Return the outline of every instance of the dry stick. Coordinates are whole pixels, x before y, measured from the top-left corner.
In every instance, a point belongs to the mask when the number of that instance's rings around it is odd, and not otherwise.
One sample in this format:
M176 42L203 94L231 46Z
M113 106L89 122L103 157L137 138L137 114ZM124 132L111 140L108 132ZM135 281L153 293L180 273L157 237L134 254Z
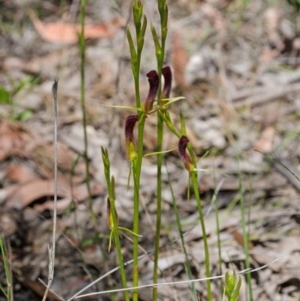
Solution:
M225 275L221 275L217 276L213 276L208 278L202 278L189 280L185 280L170 282L155 283L137 286L138 287L132 287L117 289L110 290L98 292L90 293L83 295L77 295L75 299L98 295L107 294L119 292L128 291L145 288L152 287L157 287L169 285L184 284L188 284L197 282L201 282L209 280L220 279L225 277ZM253 269L247 269L240 271L237 272L237 274L244 275L246 274L255 272L266 268L284 257L288 256L287 255L283 255L283 256L278 257L269 263L257 268Z
M118 266L101 276L85 287L78 292L66 301L70 301L77 298L80 294L97 283L101 280L105 278L109 275L120 269L120 266ZM124 263L124 266L126 266L132 263L133 261L133 259ZM139 260L140 259L148 255L149 254L146 254L139 256Z
M291 84L279 86L270 86L262 88L260 87L254 89L250 89L245 91L242 91L233 96L232 99L234 103L233 106L237 108L249 105L252 106L258 105L273 100L273 99L282 97L289 93L294 93L300 91L300 83Z
M54 276L55 254L56 231L57 225L57 181L57 161L58 157L57 152L57 91L58 83L56 79L52 87L52 91L54 103L54 199L53 222L53 226L52 245L51 243L48 245L49 259L48 283L42 301L46 301L48 293L53 281Z
M273 161L274 166L277 171L282 175L299 191L300 191L300 184L299 179L300 175L298 170L293 167L291 163L290 163L286 160L277 158L275 155L274 158L277 161Z

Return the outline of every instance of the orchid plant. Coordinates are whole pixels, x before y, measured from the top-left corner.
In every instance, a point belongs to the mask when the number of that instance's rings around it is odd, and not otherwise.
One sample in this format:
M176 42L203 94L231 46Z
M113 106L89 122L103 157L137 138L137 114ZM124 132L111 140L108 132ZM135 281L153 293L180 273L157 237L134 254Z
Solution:
M167 23L168 17L168 7L165 0L158 0L158 9L161 21L160 34L160 38L155 28L151 25L151 30L156 52L157 66L157 70L152 70L146 74L149 84L149 89L148 94L144 102L142 103L139 90L141 57L147 25L147 19L143 12L143 3L139 0L133 2L133 11L135 30L135 43L132 37L131 31L127 28L127 36L130 50L132 71L134 80L135 90L136 105L130 107L114 106L118 108L131 109L137 112L126 117L125 125L125 139L127 158L130 163L130 172L132 169L133 179L134 198L133 231L119 226L118 216L115 205L116 198L114 191L115 182L114 177L110 177L110 167L108 151L102 148L102 154L106 178L109 194L107 206L108 225L111 231L109 242L109 250L113 240L117 251L120 266L123 265L123 260L119 238L119 230L125 231L133 235L133 286L137 288L139 281L139 275L138 271L139 228L140 184L141 171L143 158L146 155L143 153L144 127L147 120L147 115L156 113L158 121L157 130L157 152L151 154L157 155L157 211L156 232L154 256L153 283L158 282L158 274L159 242L161 226L162 180L161 173L163 154L168 151L162 149L162 144L165 126L175 135L178 137L178 152L181 159L192 183L195 197L197 201L199 217L200 223L202 227L205 255L206 269L206 277L210 278L210 266L209 253L204 220L198 187L197 164L196 157L190 144L186 133L184 116L181 113L181 131L177 130L170 117L169 110L171 104L185 98L181 97L170 98L172 83L172 72L170 66L163 66L165 51L165 45L168 29ZM212 300L211 285L210 280L207 280L207 294L208 300ZM127 287L126 275L123 267L121 272L123 287ZM157 290L154 286L152 300L157 301ZM133 300L138 301L138 291L133 289ZM138 136L136 141L134 135L134 129L137 124L138 128ZM128 300L128 293L126 292L125 297L126 301ZM164 86L162 87L162 76L164 79Z

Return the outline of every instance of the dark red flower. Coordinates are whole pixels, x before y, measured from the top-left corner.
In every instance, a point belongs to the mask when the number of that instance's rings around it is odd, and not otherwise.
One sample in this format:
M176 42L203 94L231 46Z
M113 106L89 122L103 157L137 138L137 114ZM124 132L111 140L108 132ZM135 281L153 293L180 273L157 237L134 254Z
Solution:
M159 78L157 72L154 70L153 70L148 73L147 72L148 81L150 86L149 88L149 92L144 105L144 111L146 114L152 110L154 101L156 97L158 91L159 85Z
M187 152L186 149L189 142L189 140L186 136L182 136L179 141L178 146L178 151L180 156L184 163L186 169L190 172L192 172L194 169L194 165L192 160L190 156Z
M170 97L170 95L172 84L172 72L170 67L168 66L166 66L162 68L162 73L164 77L164 85L162 93L162 98L165 99Z
M134 136L133 132L135 125L138 120L138 116L136 115L131 115L126 118L125 127L125 134L126 146L127 156L130 161L136 159L137 155L135 147Z

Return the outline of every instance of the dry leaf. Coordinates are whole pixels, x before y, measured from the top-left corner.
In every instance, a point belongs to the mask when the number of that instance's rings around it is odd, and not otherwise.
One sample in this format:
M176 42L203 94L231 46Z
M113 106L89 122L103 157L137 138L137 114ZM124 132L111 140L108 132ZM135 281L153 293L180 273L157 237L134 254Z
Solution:
M10 164L6 169L6 176L11 180L17 183L23 183L33 179L34 177L33 173L24 165L18 165Z
M0 152L0 161L4 160L9 156L15 155L21 157L26 156L26 150L32 139L31 135L20 123L14 122L16 123L11 123L4 121L0 123L0 143L1 147Z
M54 194L54 185L53 181L49 181L36 179L22 185L18 185L14 190L9 191L9 193L6 204L6 207L11 208L21 209L29 205L36 200L40 199L44 197L49 197L50 200ZM64 187L60 185L58 187L58 197L61 198L71 197L70 191Z
M234 238L239 245L244 248L244 239L242 233L236 229L235 228L232 232L232 234ZM252 250L254 246L253 245L251 241L250 242L249 240L248 245L249 250Z
M81 31L81 25L62 22L48 23L43 22L37 18L33 11L29 11L29 15L33 23L35 28L42 38L49 42L74 44L78 42L78 38ZM113 20L97 24L92 25L88 24L85 25L84 34L85 39L90 39L107 38L111 37L116 33L117 29L123 25L123 21L120 19L113 19Z
M271 153L274 149L274 145L273 145L275 133L275 129L274 128L270 126L263 130L261 136L257 142L255 143L253 148L258 151L262 153Z
M8 208L22 209L29 205L33 205L33 208L39 212L47 210L53 210L54 186L54 182L51 180L46 180L34 179L33 181L27 182L22 185L14 185L6 187L7 195L7 200L5 206ZM59 213L63 213L67 208L72 200L73 198L77 201L85 201L88 197L88 193L87 188L85 183L78 185L74 187L72 193L70 187L68 178L59 178L58 193L58 200L57 207ZM91 185L91 191L92 197L99 196L103 191L103 187L99 185ZM36 201L44 198L48 198L49 199L39 204L32 204ZM73 191L73 197L71 196Z

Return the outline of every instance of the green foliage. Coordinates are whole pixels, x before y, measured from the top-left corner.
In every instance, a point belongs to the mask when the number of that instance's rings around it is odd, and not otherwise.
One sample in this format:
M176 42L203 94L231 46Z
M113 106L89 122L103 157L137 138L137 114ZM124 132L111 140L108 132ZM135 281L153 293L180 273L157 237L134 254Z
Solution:
M17 82L11 81L11 85L12 87L11 91L4 87L0 87L0 104L10 105L10 116L11 120L16 121L26 121L32 116L33 112L31 109L18 110L18 103L14 100L17 94L24 90L28 91L32 90L34 86L36 86L39 82L39 78L35 78L32 76L28 76L23 79Z
M229 301L237 301L239 296L239 293L241 286L242 283L241 278L239 275L237 275L235 271L227 271L225 275L225 285L224 292L228 300Z
M297 12L300 10L300 0L287 0L290 5L295 8Z
M10 102L10 94L4 87L0 87L0 103L3 104L9 104Z
M11 268L10 270L8 259L7 249L5 246L3 238L0 235L0 255L1 255L4 268L7 285L6 288L1 286L0 285L0 290L3 294L5 297L7 301L12 301L13 299L12 277Z

